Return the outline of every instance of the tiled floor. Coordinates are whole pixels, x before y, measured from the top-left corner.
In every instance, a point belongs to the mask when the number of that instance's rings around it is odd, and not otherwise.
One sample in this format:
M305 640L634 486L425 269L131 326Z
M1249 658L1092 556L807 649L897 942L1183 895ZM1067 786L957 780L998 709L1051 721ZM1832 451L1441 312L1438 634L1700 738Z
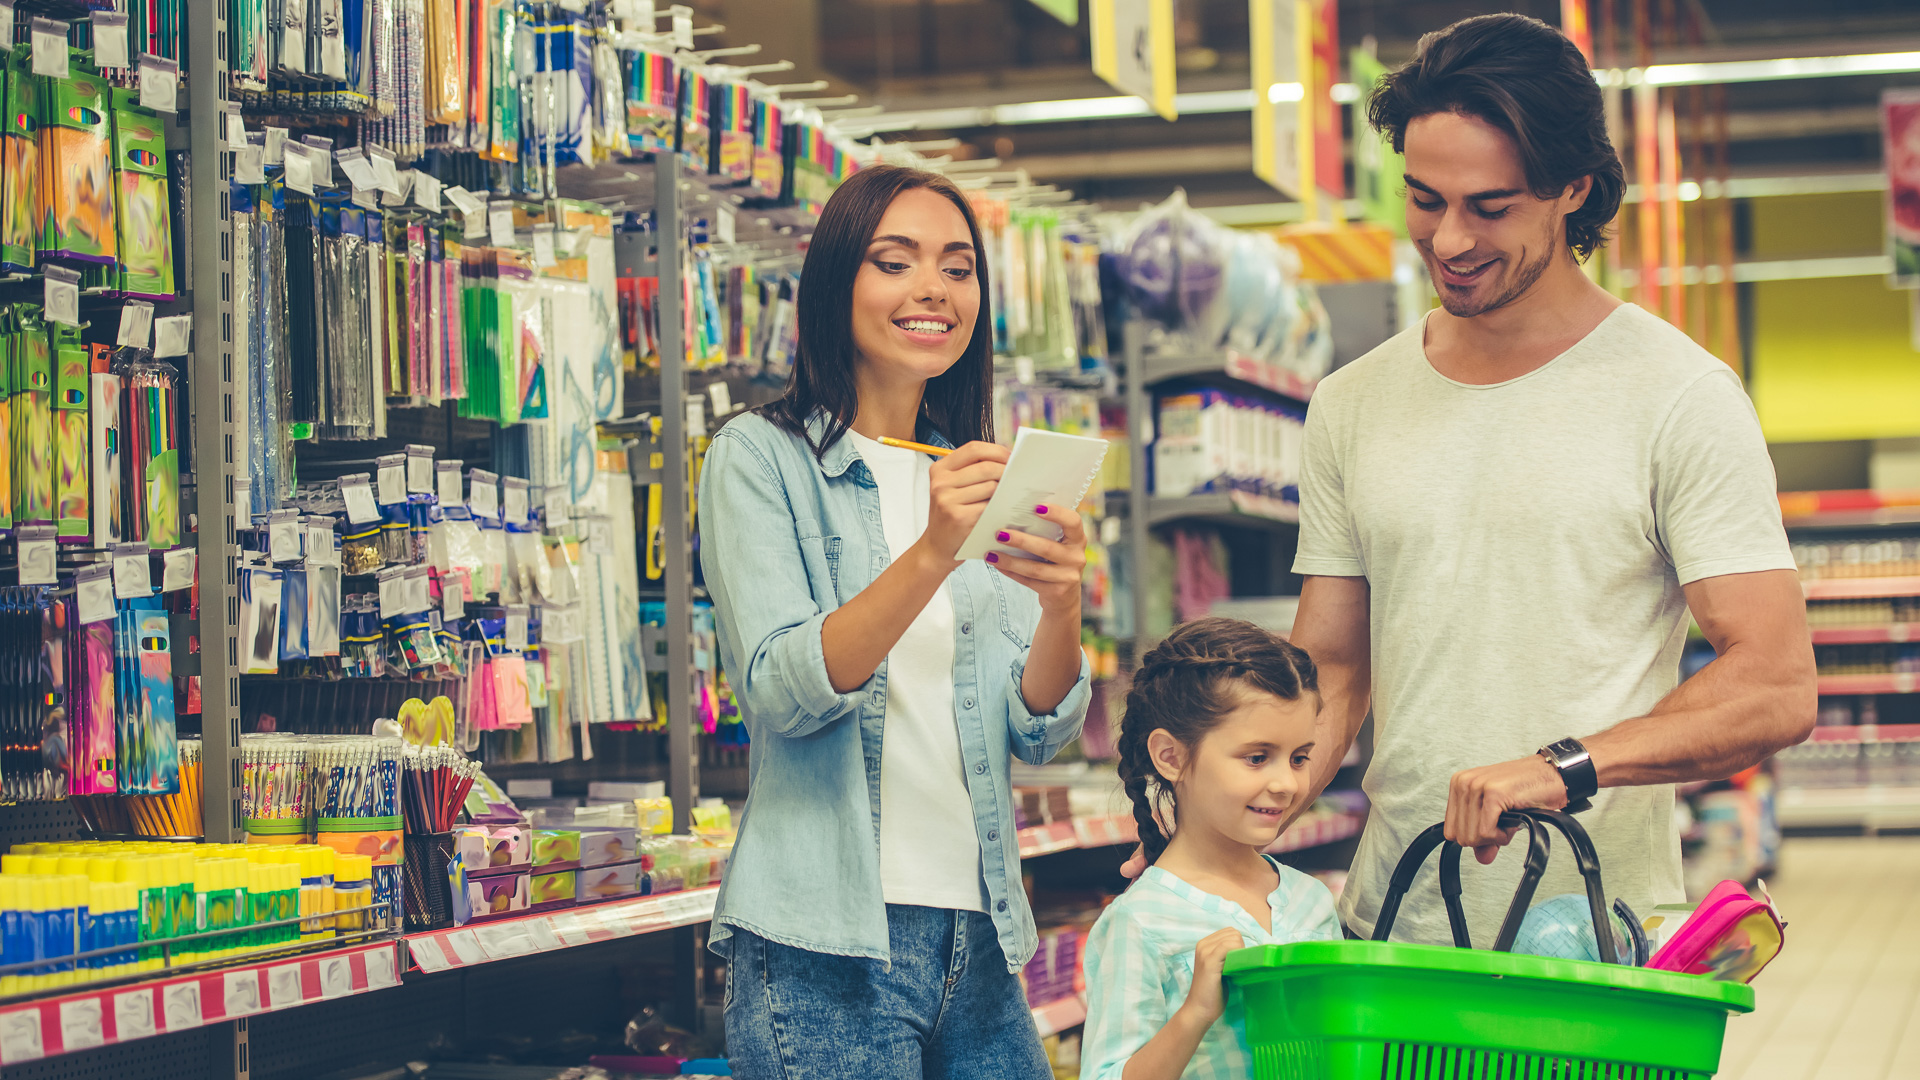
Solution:
M1729 1021L1719 1080L1906 1080L1920 1077L1920 836L1865 838L1791 838L1786 841L1778 874L1767 883L1789 925L1785 951L1756 981L1757 1012Z

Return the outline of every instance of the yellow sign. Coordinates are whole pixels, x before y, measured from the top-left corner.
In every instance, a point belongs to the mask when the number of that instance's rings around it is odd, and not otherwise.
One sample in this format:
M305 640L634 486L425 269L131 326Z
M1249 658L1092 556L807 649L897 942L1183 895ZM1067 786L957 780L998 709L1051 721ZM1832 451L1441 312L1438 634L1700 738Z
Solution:
M1253 119L1254 171L1259 178L1287 196L1306 203L1312 200L1312 128L1303 72L1310 70L1305 55L1310 46L1310 5L1304 0L1250 0L1249 13L1254 98Z
M1173 0L1091 0L1089 10L1094 73L1118 89L1146 100L1155 113L1168 120L1176 120Z

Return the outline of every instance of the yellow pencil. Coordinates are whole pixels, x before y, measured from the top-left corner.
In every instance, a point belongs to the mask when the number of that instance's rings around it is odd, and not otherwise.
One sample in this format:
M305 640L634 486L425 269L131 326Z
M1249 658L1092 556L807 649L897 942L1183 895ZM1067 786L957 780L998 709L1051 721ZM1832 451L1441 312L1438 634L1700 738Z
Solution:
M882 437L876 441L883 445L907 449L926 453L938 457L945 457L952 453L951 449L943 448L911 441L887 437Z

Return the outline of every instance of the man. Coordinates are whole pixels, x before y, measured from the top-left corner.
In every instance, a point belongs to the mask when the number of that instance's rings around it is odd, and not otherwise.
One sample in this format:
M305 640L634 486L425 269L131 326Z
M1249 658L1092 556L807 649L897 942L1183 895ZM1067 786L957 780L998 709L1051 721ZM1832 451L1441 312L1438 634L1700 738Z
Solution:
M1298 572L1306 577L1293 637L1318 663L1329 737L1315 756L1317 789L1325 787L1372 705L1377 745L1364 785L1374 805L1340 905L1349 932L1370 937L1394 864L1420 831L1436 822L1492 868L1464 870L1464 904L1477 945L1490 945L1521 871L1519 858L1494 859L1511 835L1497 825L1502 810L1593 801L1579 819L1595 840L1608 892L1640 910L1683 898L1672 783L1723 778L1805 738L1816 714L1815 672L1803 603L1778 511L1774 475L1755 414L1734 372L1662 320L1599 289L1578 265L1602 243L1625 183L1605 130L1600 92L1578 49L1548 25L1515 14L1470 18L1424 38L1413 61L1382 80L1368 117L1405 154L1408 231L1425 261L1443 307L1321 383L1307 417ZM1401 908L1394 939L1451 942L1431 859ZM1689 608L1718 657L1676 690ZM1538 897L1580 890L1572 861L1562 844Z

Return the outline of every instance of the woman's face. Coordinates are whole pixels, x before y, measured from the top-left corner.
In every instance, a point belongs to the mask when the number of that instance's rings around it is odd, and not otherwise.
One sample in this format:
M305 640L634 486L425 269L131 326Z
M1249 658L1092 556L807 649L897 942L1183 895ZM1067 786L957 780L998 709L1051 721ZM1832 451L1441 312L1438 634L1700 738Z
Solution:
M971 234L960 210L946 197L921 187L897 195L876 228L853 286L852 327L861 373L869 378L927 380L944 373L958 360L971 340L980 307L980 293Z

